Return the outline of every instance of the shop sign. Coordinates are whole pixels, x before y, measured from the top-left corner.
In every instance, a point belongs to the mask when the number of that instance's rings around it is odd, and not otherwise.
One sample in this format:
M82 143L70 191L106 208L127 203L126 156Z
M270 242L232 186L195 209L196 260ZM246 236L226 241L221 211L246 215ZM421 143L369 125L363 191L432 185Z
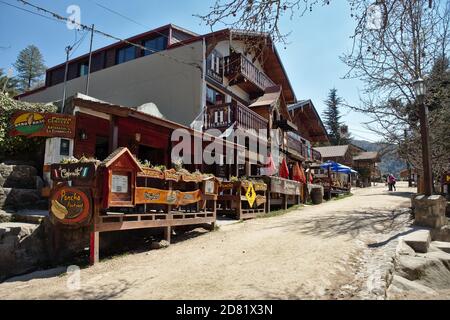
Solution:
M13 136L42 137L56 137L69 138L73 139L75 136L75 117L70 115L50 113L44 113L24 111L18 111L11 117L11 128L10 135Z
M71 164L51 164L51 179L56 182L60 182L76 180L85 181L89 181L93 180L95 173L95 163L73 163Z
M62 224L66 224L68 225L81 223L87 220L90 216L90 197L83 191L76 188L64 187L56 190L51 197L51 205L50 212L53 217Z

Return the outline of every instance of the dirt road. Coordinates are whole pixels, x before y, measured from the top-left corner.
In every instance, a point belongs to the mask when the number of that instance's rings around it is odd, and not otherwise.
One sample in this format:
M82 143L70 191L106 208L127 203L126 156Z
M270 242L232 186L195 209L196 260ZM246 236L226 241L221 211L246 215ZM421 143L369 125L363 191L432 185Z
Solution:
M317 299L384 298L384 272L388 269L398 236L410 225L410 216L404 209L409 206L411 189L400 183L396 193L388 193L383 184L377 187L356 190L354 196L316 206L309 206L280 216L249 221L221 227L219 231L205 234L173 245L166 249L118 257L81 270L81 289L69 290L66 285L72 279L66 275L37 279L0 283L0 299L188 299L293 299L302 298Z

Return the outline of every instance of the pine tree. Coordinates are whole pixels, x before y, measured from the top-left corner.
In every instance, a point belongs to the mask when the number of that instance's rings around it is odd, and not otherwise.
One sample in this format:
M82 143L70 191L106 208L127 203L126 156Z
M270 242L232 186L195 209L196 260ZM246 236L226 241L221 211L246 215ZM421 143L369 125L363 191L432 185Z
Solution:
M0 91L4 91L9 97L13 97L19 93L18 90L18 80L13 77L9 78L4 72L4 70L0 68Z
M46 68L43 57L40 51L35 45L30 45L24 49L20 52L14 65L18 73L17 77L21 90L26 91L31 89L33 85L39 83L45 73Z
M340 145L342 142L340 131L342 125L340 121L341 116L339 110L339 106L342 102L342 98L337 95L337 89L333 88L329 92L327 100L324 101L327 107L323 115L324 119L324 123L328 132L329 137L331 145Z

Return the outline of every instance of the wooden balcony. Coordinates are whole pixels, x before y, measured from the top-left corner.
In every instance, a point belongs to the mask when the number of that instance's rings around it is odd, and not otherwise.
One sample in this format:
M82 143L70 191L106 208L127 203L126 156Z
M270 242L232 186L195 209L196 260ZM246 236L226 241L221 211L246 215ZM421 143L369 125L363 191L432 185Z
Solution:
M208 106L205 117L205 129L209 129L213 128L223 131L235 124L235 129L241 129L245 130L254 129L258 134L261 129L266 132L268 125L268 120L267 120L247 107L236 102L235 102L225 104L212 106Z
M288 132L287 137L287 145L288 151L299 156L308 161L320 162L322 157L320 153L312 148L308 148L308 146L305 139L304 139L298 134L294 132Z
M265 73L261 71L247 58L243 55L239 53L235 53L224 58L225 76L229 78L230 82L230 85L238 85L242 88L247 91L255 91L264 92L267 88L275 86L275 84Z

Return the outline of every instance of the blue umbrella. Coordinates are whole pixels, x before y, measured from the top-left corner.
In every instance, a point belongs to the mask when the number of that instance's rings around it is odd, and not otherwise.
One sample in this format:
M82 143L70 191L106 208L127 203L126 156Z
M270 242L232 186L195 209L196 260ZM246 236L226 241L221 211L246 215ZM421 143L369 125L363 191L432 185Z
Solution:
M323 169L329 169L334 172L350 174L351 173L355 171L353 170L349 167L333 161L328 161L320 166Z

